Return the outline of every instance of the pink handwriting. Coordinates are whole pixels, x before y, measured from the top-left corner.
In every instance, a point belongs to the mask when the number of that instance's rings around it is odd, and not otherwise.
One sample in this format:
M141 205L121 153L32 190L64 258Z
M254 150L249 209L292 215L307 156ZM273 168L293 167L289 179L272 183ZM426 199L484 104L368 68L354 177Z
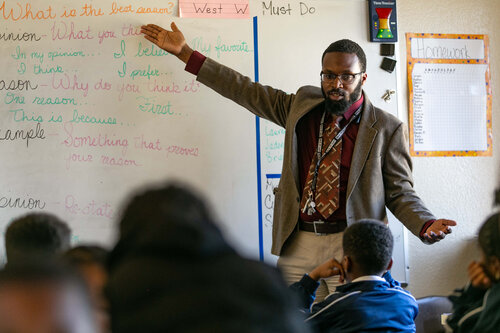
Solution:
M121 32L123 37L132 36L139 36L141 35L140 28L139 26L134 27L132 24L124 24L122 28L122 32Z
M100 44L102 43L104 39L113 38L117 38L115 34L115 32L111 31L102 31L98 33L99 43Z
M71 90L75 91L79 90L83 91L83 95L85 98L88 94L89 84L87 83L80 82L76 74L75 73L71 79L68 74L64 73L62 78L59 74L54 73L52 77L52 88L55 89Z
M151 141L148 141L144 139L144 135L143 134L139 137L134 137L135 143L135 148L140 149L161 151L162 149L161 144L159 139L158 138L155 142Z
M92 163L93 161L93 155L89 154L84 154L70 153L66 159L66 169L69 170L71 166L71 163Z
M71 194L66 196L65 201L65 211L73 215L95 216L98 217L105 217L109 219L113 219L113 210L111 206L108 202L99 203L94 200L87 202L82 205L79 205L76 198Z
M60 23L54 22L51 29L52 33L52 40L70 40L74 39L81 40L86 40L95 39L92 35L90 26L87 26L87 30L79 30L75 28L74 22L71 22L69 29L66 22L60 21Z
M182 92L181 91L179 85L174 82L164 84L162 83L157 83L157 82L156 78L152 84L150 79L148 82L148 88L150 92L171 93L177 94Z
M123 167L134 166L136 167L141 165L134 160L121 158L121 157L117 158L104 155L101 155L101 164L111 166L116 166Z
M73 135L73 124L70 122L66 122L64 125L64 130L66 134L64 141L60 143L63 144L67 147L75 148L90 147L95 147L99 148L106 147L115 147L120 148L123 156L126 154L129 144L127 138L116 138L115 133L110 138L107 133L103 134L99 133L94 135L78 136Z
M128 84L123 83L120 87L118 87L119 94L118 99L120 101L122 101L124 94L125 93L140 93L141 91L139 86L135 84Z
M170 154L189 156L191 156L198 157L199 153L199 148L195 147L189 148L187 147L183 147L175 145L171 145L164 150L167 152L167 159Z

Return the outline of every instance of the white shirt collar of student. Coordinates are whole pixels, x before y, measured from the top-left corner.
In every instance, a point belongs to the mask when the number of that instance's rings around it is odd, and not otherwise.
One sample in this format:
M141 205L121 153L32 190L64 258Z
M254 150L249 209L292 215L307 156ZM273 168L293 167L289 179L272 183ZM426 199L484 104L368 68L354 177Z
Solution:
M352 283L356 282L369 281L385 281L385 279L379 276L375 275L368 275L366 276L362 276L357 278L352 281Z

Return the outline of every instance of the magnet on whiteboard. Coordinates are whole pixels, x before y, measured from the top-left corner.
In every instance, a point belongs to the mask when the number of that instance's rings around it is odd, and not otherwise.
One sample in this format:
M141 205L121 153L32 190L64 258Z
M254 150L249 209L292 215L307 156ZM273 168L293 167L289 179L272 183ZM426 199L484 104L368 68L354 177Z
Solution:
M390 90L388 89L384 95L383 94L382 98L385 102L389 102L391 99L391 95L395 94L395 90Z
M381 68L385 70L390 73L392 73L394 69L396 64L396 60L391 59L387 57L384 57L381 66Z

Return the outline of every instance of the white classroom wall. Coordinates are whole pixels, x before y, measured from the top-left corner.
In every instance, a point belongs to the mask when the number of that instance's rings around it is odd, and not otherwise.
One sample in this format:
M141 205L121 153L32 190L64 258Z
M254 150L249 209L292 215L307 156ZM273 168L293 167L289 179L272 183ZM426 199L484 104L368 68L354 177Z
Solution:
M438 0L397 0L400 56L399 64L401 89L403 104L399 117L408 122L408 99L405 33L447 33L488 34L490 41L490 65L492 89L493 157L413 157L415 186L417 191L428 207L437 216L456 220L459 224L443 242L430 246L422 244L416 237L409 237L409 263L410 267L409 290L417 297L429 295L449 295L454 288L462 286L467 280L467 267L470 261L479 257L475 237L478 227L492 211L493 190L499 185L500 165L499 154L500 150L498 136L500 135L499 112L500 102L498 98L499 89L500 39L500 20L500 1L494 0Z

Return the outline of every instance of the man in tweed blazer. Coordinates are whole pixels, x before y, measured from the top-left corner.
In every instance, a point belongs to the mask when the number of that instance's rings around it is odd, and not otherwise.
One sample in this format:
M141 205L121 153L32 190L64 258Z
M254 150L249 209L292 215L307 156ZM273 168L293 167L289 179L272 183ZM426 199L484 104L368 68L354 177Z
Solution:
M342 115L356 102L362 107L360 118L352 125L356 130L351 148L352 156L348 162L348 175L345 193L345 208L341 204L344 227L364 218L386 220L386 205L408 229L427 243L432 243L444 238L457 222L436 218L424 205L413 189L411 158L408 153L406 128L399 119L373 106L365 94L361 94L361 87L367 79L365 54L358 45L351 41L360 51L325 51L323 58L322 87L304 86L294 94L288 94L280 90L254 82L249 78L194 51L187 45L181 32L173 22L170 31L153 24L141 27L145 38L177 57L186 64L186 70L198 76L197 80L215 91L239 104L258 116L270 120L286 129L283 165L280 183L275 192L272 253L280 256L278 263L290 283L299 280L304 272L331 257L341 254L342 228L331 233L331 224L324 222L304 223L300 215L302 192L299 165L301 154L297 134L299 121L320 108L322 113L326 105L343 105L342 111L338 109L331 112ZM307 225L313 225L315 233L307 229Z

